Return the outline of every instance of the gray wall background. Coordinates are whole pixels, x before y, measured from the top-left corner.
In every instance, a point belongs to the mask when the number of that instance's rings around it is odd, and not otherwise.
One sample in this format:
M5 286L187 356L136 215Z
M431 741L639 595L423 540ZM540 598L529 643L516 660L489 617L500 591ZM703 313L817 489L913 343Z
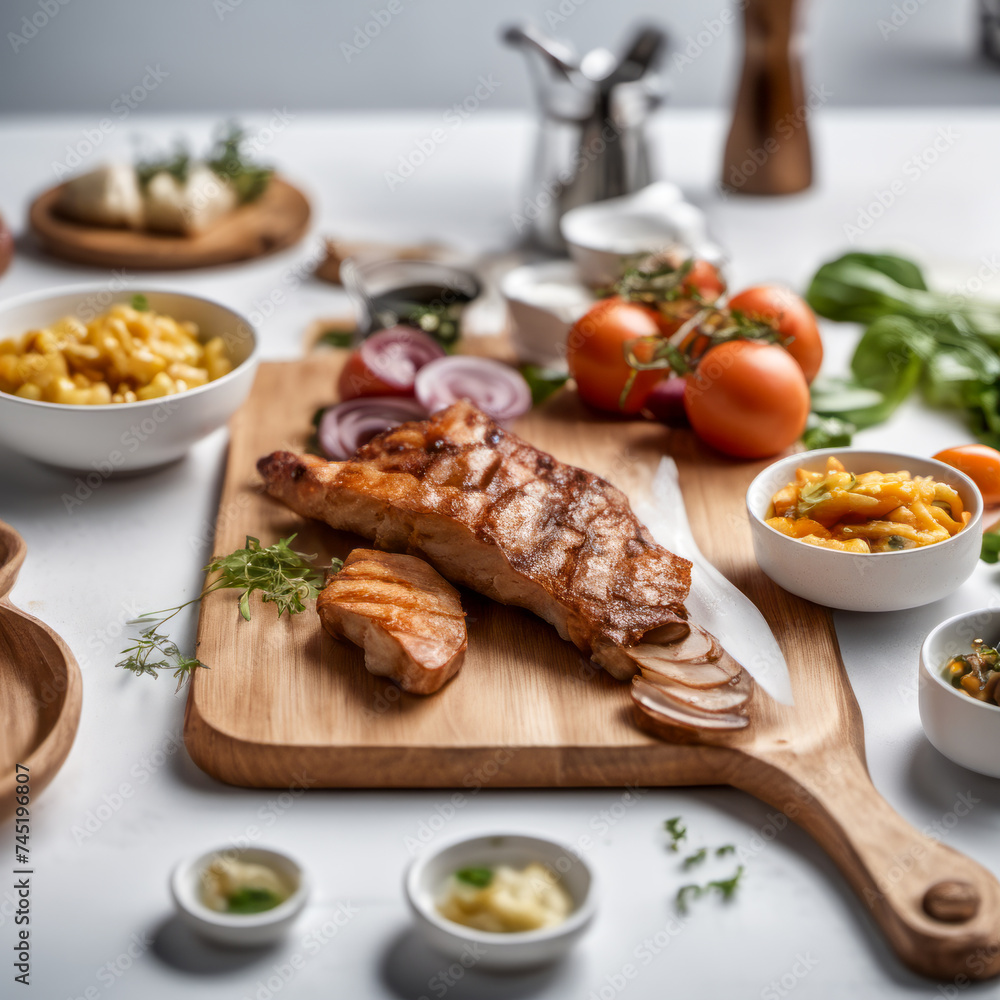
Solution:
M495 0L371 0L344 2L299 0L3 0L0 7L0 113L103 112L125 91L141 86L150 66L167 74L142 100L142 112L199 111L228 113L286 106L291 110L445 109L472 91L479 75L492 75L501 84L490 100L490 108L529 107L531 97L522 57L498 43L498 26L529 17L584 50L599 44L617 48L633 23L641 19L666 24L674 38L674 51L695 55L691 63L680 66L668 55L675 106L715 106L729 103L738 71L739 15L727 26L719 17L735 0ZM1000 95L1000 67L979 58L976 0L802 0L806 23L807 78L830 89L834 105L993 104ZM384 22L366 47L344 54L375 10Z

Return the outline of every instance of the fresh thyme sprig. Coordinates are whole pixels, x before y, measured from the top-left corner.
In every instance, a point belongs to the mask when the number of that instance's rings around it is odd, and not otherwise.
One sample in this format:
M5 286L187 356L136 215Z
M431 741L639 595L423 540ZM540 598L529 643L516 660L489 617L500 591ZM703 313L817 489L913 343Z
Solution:
M687 834L687 828L681 825L682 817L679 816L664 820L664 827L671 838L669 849L674 852L678 851L680 842L686 838Z
M124 658L115 665L139 676L147 674L157 678L160 670L173 670L178 690L196 669L208 667L197 658L183 655L174 641L160 631L163 625L185 608L199 601L212 592L223 589L241 590L238 606L244 620L251 620L249 600L251 593L258 592L265 603L276 603L279 617L282 613L295 614L305 610L305 601L318 596L324 573L311 564L315 558L292 549L290 544L296 536L292 535L266 547L262 547L258 538L247 536L245 546L226 556L216 557L204 568L204 572L221 574L204 587L198 596L175 607L144 614L127 623L139 627L139 634L132 645L122 651ZM334 559L330 569L336 571L342 563Z
M705 885L689 884L683 886L678 890L675 900L676 909L682 914L688 913L688 899L698 899L713 889L720 893L723 899L728 901L733 898L745 872L744 865L739 865L734 874L727 879L709 881Z

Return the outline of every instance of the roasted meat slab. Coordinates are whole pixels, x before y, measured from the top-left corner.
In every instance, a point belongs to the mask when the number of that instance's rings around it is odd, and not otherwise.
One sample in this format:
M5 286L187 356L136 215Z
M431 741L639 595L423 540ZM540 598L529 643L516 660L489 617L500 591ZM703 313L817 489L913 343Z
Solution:
M330 578L317 600L317 610L323 626L334 636L346 638L365 649L365 666L371 673L389 677L410 693L428 694L438 690L461 668L467 646L465 618L458 592L423 560L413 556L357 548L348 555L341 570Z
M327 462L315 456L276 452L257 462L268 492L300 514L370 538L379 549L421 555L445 577L500 602L528 608L555 626L560 634L623 680L635 675L638 666L624 649L642 641L670 642L688 634L684 604L690 585L690 563L659 546L632 513L626 495L598 476L560 462L502 428L468 402L461 401L423 421L407 423L376 437L345 462Z

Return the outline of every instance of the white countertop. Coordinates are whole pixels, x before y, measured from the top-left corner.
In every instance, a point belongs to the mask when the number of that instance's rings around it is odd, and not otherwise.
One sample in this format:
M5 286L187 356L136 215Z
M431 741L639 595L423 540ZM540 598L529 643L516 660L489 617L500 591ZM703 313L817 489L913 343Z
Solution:
M156 683L114 670L124 619L195 595L208 555L226 441L220 431L179 464L142 477L108 481L69 513L62 499L74 479L6 452L0 454L0 515L24 535L29 553L12 599L64 636L84 668L83 714L75 745L62 771L32 807L33 901L33 991L18 993L7 958L0 969L0 997L81 998L352 998L614 998L702 997L895 997L938 996L937 986L902 967L828 858L793 825L765 842L771 809L730 789L531 791L484 790L451 803L452 792L315 792L296 798L220 785L196 769L180 745L183 705L167 677ZM819 263L849 248L844 226L897 178L905 188L856 246L910 251L948 281L965 281L995 252L1000 231L1000 118L994 113L939 110L916 112L828 112L814 125L818 182L810 193L781 200L721 199L715 190L723 122L711 112L672 112L656 124L664 171L707 209L713 234L730 252L734 287L774 278L801 287ZM414 142L441 124L436 116L298 116L280 131L266 153L313 197L316 225L300 247L264 260L209 271L151 276L150 282L208 294L252 315L278 292L261 330L265 358L297 357L308 321L345 312L339 292L304 277L322 234L393 239L438 238L474 251L510 245L531 132L521 116L481 113L453 132L416 174L390 192L383 175ZM563 965L528 975L493 977L469 970L459 978L414 938L400 886L411 846L430 833L450 835L499 828L538 829L572 844L587 836L603 890L598 920L582 945ZM1000 830L1000 785L948 763L923 738L916 705L916 653L923 635L944 616L1000 600L1000 570L982 565L959 593L937 605L887 616L836 615L843 656L865 718L869 763L876 786L905 818L1000 873L994 838ZM166 876L181 856L238 841L251 829L301 859L316 880L313 900L286 945L265 953L218 953L194 939L172 919ZM82 118L36 121L0 118L0 212L20 231L30 195L56 180L52 167L93 123ZM731 905L703 899L678 926L671 900L686 877L664 845L663 819L683 815L692 847L733 843L748 855L746 883ZM857 442L927 454L970 437L957 420L910 405ZM16 263L0 281L0 296L108 276L46 259L21 242ZM208 130L208 120L135 118L117 124L88 162L128 147L128 132ZM829 372L842 369L857 334L851 328L825 325ZM10 958L15 930L5 901L13 877L0 874L0 950ZM185 614L173 631L182 648L193 645L194 614ZM970 815L956 821L951 811L960 793L977 799ZM329 921L345 903L356 914L331 938ZM0 827L0 856L11 856L12 827ZM935 163L922 155L943 134ZM996 983L962 993L998 993ZM729 858L710 873L729 874Z

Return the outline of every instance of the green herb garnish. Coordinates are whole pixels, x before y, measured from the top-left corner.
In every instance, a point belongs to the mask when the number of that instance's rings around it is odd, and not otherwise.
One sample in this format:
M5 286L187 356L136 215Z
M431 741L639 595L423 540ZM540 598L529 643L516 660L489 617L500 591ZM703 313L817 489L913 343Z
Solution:
M207 165L216 175L230 183L237 195L238 200L241 204L250 202L258 198L266 189L274 173L273 168L254 164L242 150L246 136L244 131L236 122L230 122L224 128L216 140L215 146L206 159Z
M681 825L682 817L678 816L669 819L664 822L664 827L671 839L669 849L674 852L678 851L680 842L686 838L687 834L687 828Z
M712 890L719 892L724 900L731 900L741 882L745 871L744 866L740 865L732 876L727 879L709 881L705 885L689 884L682 886L678 891L675 898L675 905L678 912L685 915L688 911L688 899L698 899Z
M983 534L981 548L980 559L989 564L996 564L1000 559L1000 534L994 531L990 531Z
M729 879L710 881L706 886L706 890L714 889L720 892L724 900L728 900L733 897L740 883L745 872L744 865L739 865L735 873Z
M239 914L253 914L273 909L284 901L281 897L269 889L261 888L242 887L227 898L227 912Z
M140 312L149 311L150 307L147 297L143 294L139 293L132 296L130 305L133 309Z
M405 313L404 321L429 335L445 348L450 348L457 342L460 332L460 320L462 309L465 303L432 303L411 305Z
M524 364L520 366L519 371L528 383L531 393L533 406L543 402L562 387L569 378L568 373L547 369L541 366L533 364Z
M346 330L330 329L322 333L316 340L316 344L322 344L337 348L348 348L352 346L354 339L356 333L352 330Z
M730 845L723 845L715 850L715 856L720 857L735 853L736 849L734 845L728 844Z
M226 556L214 558L203 570L207 573L219 573L218 577L204 587L198 596L175 607L142 615L127 624L140 626L140 634L133 644L122 651L127 656L115 665L138 675L148 674L156 678L160 670L173 669L178 691L182 684L197 668L207 666L198 659L182 655L173 641L158 630L182 610L219 589L237 589L242 591L238 606L242 617L249 621L251 617L249 603L250 594L257 591L265 603L276 603L279 617L283 613L294 614L305 610L305 600L317 597L324 575L311 564L315 557L292 550L290 544L296 536L292 535L266 547L261 546L259 539L247 535L245 547ZM341 560L334 560L331 569L340 569Z
M492 869L484 867L468 867L458 870L455 874L455 878L461 882L479 888L485 888L489 886L493 879L494 874Z
M682 865L685 871L704 861L707 855L707 848L701 848L684 859Z
M192 161L190 154L183 142L176 142L174 154L140 161L136 164L136 172L140 187L144 188L148 186L153 177L160 173L166 173L173 177L182 187L187 181Z

